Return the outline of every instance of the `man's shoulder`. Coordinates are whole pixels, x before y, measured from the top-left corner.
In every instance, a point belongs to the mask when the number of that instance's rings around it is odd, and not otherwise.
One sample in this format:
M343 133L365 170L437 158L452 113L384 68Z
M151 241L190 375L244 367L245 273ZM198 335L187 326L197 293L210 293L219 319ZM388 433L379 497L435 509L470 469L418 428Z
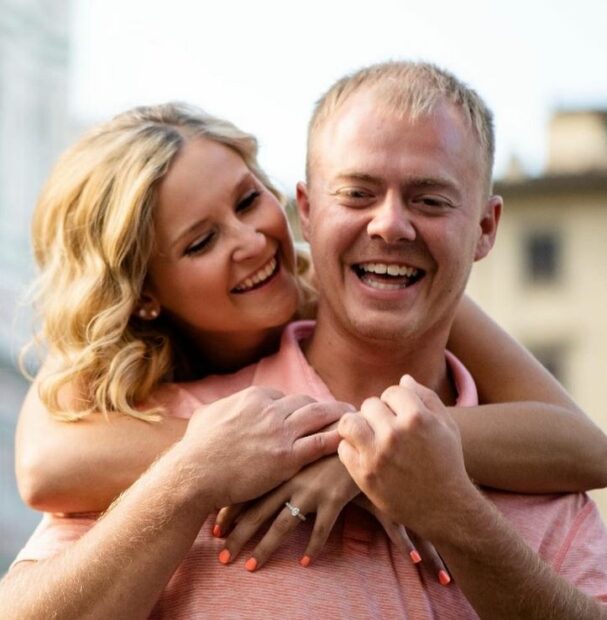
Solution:
M565 562L567 557L581 544L592 544L603 553L607 553L607 533L595 503L584 493L547 494L539 495L531 494L527 495L494 491L485 491L486 496L514 526L527 543L556 569Z
M200 380L184 383L174 384L174 389L184 392L191 398L195 400L198 405L208 404L235 393L248 387L253 384L257 363L248 366L234 373L218 375L211 375Z

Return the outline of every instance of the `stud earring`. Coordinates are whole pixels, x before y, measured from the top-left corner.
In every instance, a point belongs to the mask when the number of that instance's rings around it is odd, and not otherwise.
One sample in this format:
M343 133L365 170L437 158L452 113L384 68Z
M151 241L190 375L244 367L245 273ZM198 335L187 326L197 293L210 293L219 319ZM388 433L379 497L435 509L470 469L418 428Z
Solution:
M137 313L140 318L144 320L151 320L156 319L159 315L159 310L155 308L150 309L146 308L140 308Z

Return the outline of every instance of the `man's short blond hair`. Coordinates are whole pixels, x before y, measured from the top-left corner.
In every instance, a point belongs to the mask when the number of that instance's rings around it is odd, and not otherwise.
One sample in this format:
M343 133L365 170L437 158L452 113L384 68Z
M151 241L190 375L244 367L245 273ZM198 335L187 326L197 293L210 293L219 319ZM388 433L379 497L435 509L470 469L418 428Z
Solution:
M308 136L306 172L309 181L316 140L320 130L329 118L347 101L355 94L364 90L373 93L381 103L382 107L400 114L406 114L414 120L431 113L439 103L448 102L457 107L475 132L481 147L486 165L487 187L490 188L494 157L495 144L493 114L478 93L447 71L427 62L397 61L390 61L365 67L340 79L318 100L309 124Z

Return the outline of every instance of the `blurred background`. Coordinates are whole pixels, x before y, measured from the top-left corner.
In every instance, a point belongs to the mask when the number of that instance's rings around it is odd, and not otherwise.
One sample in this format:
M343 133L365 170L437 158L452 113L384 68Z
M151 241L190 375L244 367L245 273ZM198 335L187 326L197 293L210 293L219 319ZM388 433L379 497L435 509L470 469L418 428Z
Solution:
M15 422L27 384L16 369L16 355L33 330L23 294L33 273L29 243L29 220L40 188L56 156L89 125L134 105L178 99L189 101L227 118L259 137L262 164L288 195L303 176L306 125L314 102L334 79L365 64L390 58L426 59L450 69L478 90L495 112L497 130L496 189L507 201L498 242L490 258L477 265L468 290L499 322L524 343L560 379L582 407L607 431L607 278L600 271L607 266L607 60L607 5L604 0L460 1L359 0L309 1L304 5L275 0L221 2L106 0L0 0L0 574L4 571L40 517L22 505L13 480L13 441ZM596 497L607 517L607 495L600 491Z

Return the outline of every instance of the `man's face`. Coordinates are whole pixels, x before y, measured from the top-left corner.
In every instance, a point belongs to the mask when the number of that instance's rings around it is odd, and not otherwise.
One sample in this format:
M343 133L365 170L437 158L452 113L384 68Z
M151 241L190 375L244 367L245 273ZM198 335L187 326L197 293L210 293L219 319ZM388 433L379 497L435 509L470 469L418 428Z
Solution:
M458 300L464 289L472 263L486 255L493 243L501 206L500 198L487 199L485 193L485 167L479 142L455 107L441 103L431 115L415 120L388 112L372 94L364 92L356 95L324 123L315 141L310 173L310 186L298 185L298 199L304 233L311 246L320 292L319 320L328 320L357 337L377 341L428 337L432 332L447 335Z

